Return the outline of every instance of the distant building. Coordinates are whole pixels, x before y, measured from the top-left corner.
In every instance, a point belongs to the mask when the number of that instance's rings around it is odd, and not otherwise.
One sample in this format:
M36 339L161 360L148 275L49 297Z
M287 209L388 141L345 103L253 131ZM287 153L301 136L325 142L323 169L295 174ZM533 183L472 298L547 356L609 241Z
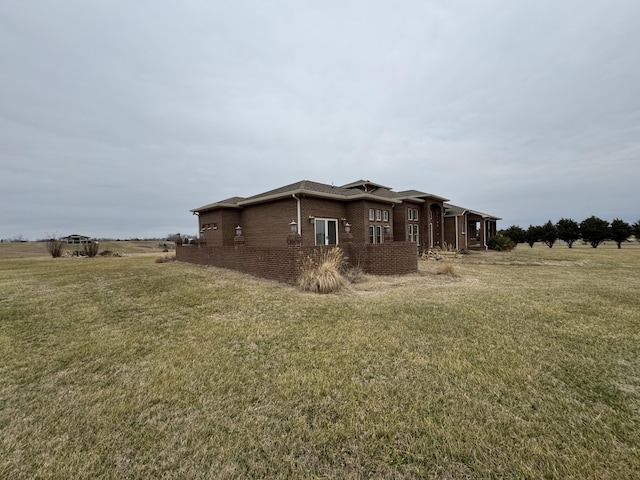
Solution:
M85 244L90 242L91 241L91 237L81 235L77 234L73 234L66 237L62 237L62 240L66 242L68 244Z

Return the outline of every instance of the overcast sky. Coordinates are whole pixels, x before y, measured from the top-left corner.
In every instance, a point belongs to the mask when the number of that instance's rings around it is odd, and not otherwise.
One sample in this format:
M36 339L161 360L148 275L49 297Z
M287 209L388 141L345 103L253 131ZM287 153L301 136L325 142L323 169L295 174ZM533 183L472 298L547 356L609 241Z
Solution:
M617 217L631 223L640 219L640 2L636 0L483 0L241 1L81 0L47 1L1 0L0 5L0 239L19 235L34 240L52 233L118 238L163 236L172 232L197 233L197 221L189 209L233 196L249 196L301 180L340 185L364 178L399 190L416 189L450 198L452 203L504 218L497 226L540 224L563 217L580 221L593 214L610 221Z

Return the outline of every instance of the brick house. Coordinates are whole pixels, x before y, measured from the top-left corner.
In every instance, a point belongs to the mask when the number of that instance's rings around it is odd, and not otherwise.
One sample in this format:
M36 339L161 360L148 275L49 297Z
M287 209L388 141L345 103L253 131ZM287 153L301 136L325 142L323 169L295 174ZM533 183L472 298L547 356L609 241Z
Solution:
M488 240L497 234L497 221L502 219L501 218L473 210L445 203L444 226L446 243L457 250L470 249L488 249Z
M426 249L442 247L445 241L445 203L449 200L440 196L415 190L394 192L391 188L365 180L359 180L340 187L304 180L247 198L233 197L194 209L192 213L198 216L200 238L199 247L185 245L177 250L177 259L235 269L264 277L292 282L297 275L300 259L320 249L338 245L343 249L349 263L360 266L365 272L377 274L403 274L417 271L417 254Z

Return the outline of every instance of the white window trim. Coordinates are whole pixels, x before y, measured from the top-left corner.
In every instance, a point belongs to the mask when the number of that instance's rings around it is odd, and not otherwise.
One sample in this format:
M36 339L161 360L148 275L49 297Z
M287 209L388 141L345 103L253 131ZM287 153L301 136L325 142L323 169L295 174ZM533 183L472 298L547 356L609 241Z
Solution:
M369 210L369 219L370 221L374 221L375 219L375 210L371 208Z
M332 218L321 218L319 217L314 219L313 225L314 227L314 243L316 246L327 245L332 245L327 243L328 233L328 222L330 221L335 222L336 226L336 241L335 245L339 245L339 224L338 219ZM317 244L316 226L316 222L324 220L326 229L325 234L325 244Z
M380 244L383 243L384 240L383 227L379 225L378 224L375 228L375 237L376 243Z

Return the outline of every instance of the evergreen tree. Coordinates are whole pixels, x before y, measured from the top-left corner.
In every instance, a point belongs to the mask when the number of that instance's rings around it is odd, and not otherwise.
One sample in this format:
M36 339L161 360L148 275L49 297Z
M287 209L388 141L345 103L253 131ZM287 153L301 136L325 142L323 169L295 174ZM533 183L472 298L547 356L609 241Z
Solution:
M593 248L597 248L600 243L610 237L609 224L607 221L594 216L591 216L580 223L580 230L583 240L590 243Z
M561 240L567 242L568 248L572 248L573 243L577 240L581 238L580 227L578 223L571 219L566 219L562 218L557 222L556 226L558 233L558 238Z
M621 243L627 240L631 235L632 231L632 227L627 223L620 219L617 218L612 221L610 229L610 238L615 241L619 249L621 248Z
M526 243L526 231L517 225L513 225L508 228L499 232L500 234L509 238L516 243Z
M536 242L541 240L542 234L542 226L536 226L530 225L525 234L525 242L532 248Z
M640 241L640 220L638 221L632 225L632 234L639 243Z
M556 227L550 220L540 228L540 239L550 248L552 248L555 242L558 238L558 232Z

